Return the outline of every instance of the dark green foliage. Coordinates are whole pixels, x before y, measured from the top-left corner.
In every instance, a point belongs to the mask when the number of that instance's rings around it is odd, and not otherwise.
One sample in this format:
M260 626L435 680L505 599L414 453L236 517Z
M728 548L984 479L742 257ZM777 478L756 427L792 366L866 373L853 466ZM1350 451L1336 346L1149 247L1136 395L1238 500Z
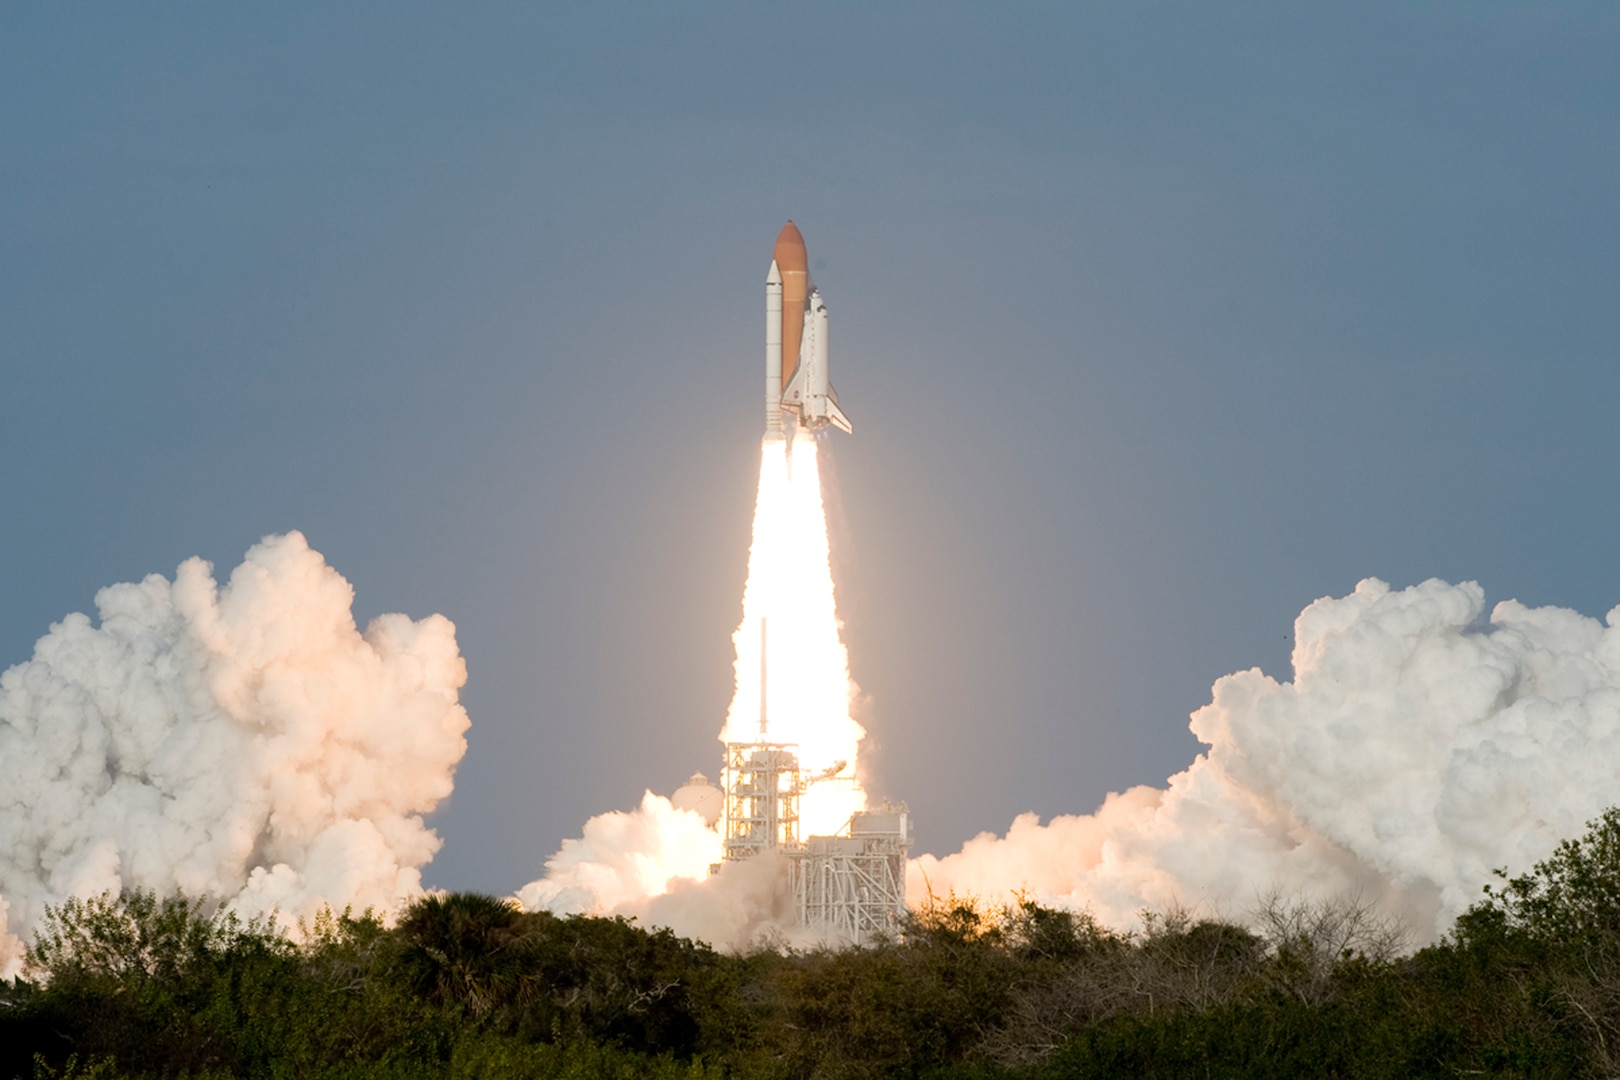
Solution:
M1475 956L1497 979L1507 977L1518 990L1516 1004L1530 1018L1525 1027L1536 1032L1578 1033L1592 1060L1606 1076L1620 1072L1620 808L1611 808L1591 823L1583 836L1561 842L1552 856L1527 873L1485 890L1486 899L1459 918L1455 933L1457 950Z
M517 1035L527 1040L603 1043L642 1053L689 1056L699 1048L700 1013L724 998L720 961L709 947L677 937L667 929L645 932L624 919L588 918L562 919L548 913L525 913L509 902L468 894L426 898L409 908L397 926L401 978L418 996L472 1024L491 1030Z
M242 1075L297 1075L326 1064L388 1064L445 1054L452 1027L425 1003L402 991L385 970L397 946L375 918L328 917L318 921L301 949L268 925L207 911L194 902L135 893L121 898L73 899L49 913L28 961L40 984L21 986L18 1023L45 1034L29 1046L53 1063L77 1054L81 1061L115 1056L121 1069L137 1072ZM14 1075L21 1071L14 1059L7 1062Z
M428 896L409 908L398 923L401 974L414 992L436 1005L481 1019L501 1005L519 1004L532 998L537 989L527 954L526 920L520 908L511 902L474 894Z
M50 1035L35 1047L49 1058L78 1056L80 1060L116 1055L125 1065L138 1068L161 1065L196 1070L228 1064L211 1030L220 1013L232 1011L232 1001L261 995L299 961L295 949L263 926L204 912L197 904L183 899L159 901L146 893L115 900L108 897L69 900L49 913L30 953L30 966L46 978L46 991L27 994L29 1018Z
M1099 926L1089 915L1043 907L1025 898L999 910L953 896L915 912L899 938L864 949L718 954L703 945L621 919L561 918L470 893L424 898L388 927L370 915L326 914L292 941L266 923L246 922L195 902L136 895L70 901L51 912L29 956L29 977L0 987L0 1078L211 1078L522 1077L854 1078L1139 1077L1593 1077L1620 1074L1620 813L1613 810L1531 872L1491 889L1442 942L1406 956L1397 933L1366 904L1266 901L1249 928L1180 911L1147 913L1142 931L1124 935Z
M1487 904L1475 909L1499 918L1506 927L1542 941L1610 948L1620 937L1620 808L1612 808L1588 825L1588 832L1580 838L1563 840L1550 858L1500 888L1486 886Z

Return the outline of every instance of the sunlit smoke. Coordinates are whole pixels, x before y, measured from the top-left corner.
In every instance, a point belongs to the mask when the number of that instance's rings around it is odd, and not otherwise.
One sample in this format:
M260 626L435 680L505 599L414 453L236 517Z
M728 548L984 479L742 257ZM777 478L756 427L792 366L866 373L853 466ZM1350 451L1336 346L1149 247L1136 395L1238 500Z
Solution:
M586 823L582 838L565 840L561 849L546 862L547 876L522 887L517 896L526 908L576 912L606 911L665 894L674 881L703 879L722 856L721 836L696 813L675 808L668 799L648 791L637 811L611 812L595 816Z
M1444 932L1500 867L1522 872L1620 798L1620 607L1603 623L1566 609L1501 602L1487 616L1481 587L1432 581L1400 591L1369 578L1346 598L1317 600L1296 621L1292 682L1279 682L1254 669L1218 680L1210 703L1192 715L1192 730L1210 749L1162 789L1139 787L1109 797L1093 815L1061 816L1043 826L1032 813L1017 819L1005 836L981 835L953 856L915 860L909 884L914 897L956 890L998 900L1023 887L1040 899L1090 908L1109 923L1129 925L1142 909L1187 904L1239 914L1269 891L1318 896L1355 893L1405 917L1419 941Z
M802 833L806 835L834 833L866 802L856 779L858 747L865 731L849 714L853 689L835 603L816 441L802 436L789 443L776 438L764 441L742 620L734 635L736 690L721 739L728 742L772 741L796 744L805 773L813 776L844 761L846 781L813 783L801 802ZM761 665L762 642L767 653Z
M386 908L421 891L419 871L441 843L422 818L449 795L469 719L456 699L467 675L448 619L383 615L360 633L351 614L352 588L296 532L264 539L220 587L201 558L181 563L172 582L158 575L103 589L95 596L101 624L70 614L38 641L33 658L0 674L0 977L16 969L20 940L38 922L46 905L76 895L135 889L216 899L245 912L305 916L324 905Z

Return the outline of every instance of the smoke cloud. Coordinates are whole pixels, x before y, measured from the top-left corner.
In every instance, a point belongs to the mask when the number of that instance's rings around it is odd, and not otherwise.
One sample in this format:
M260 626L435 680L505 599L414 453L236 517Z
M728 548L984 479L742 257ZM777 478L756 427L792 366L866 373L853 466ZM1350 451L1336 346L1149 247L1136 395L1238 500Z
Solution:
M561 849L546 862L547 876L519 889L518 898L527 909L573 914L612 911L665 894L678 879L697 880L707 876L710 865L721 861L723 847L720 835L696 812L675 808L668 799L648 791L637 811L613 811L591 818L586 824L581 838L565 840Z
M1620 607L1601 622L1566 609L1499 602L1486 619L1483 589L1433 580L1400 591L1368 578L1347 598L1317 600L1296 619L1292 682L1279 682L1253 669L1218 680L1210 703L1191 715L1191 731L1210 748L1162 790L1140 787L1109 797L1093 815L1060 817L1043 826L1033 814L1019 817L1004 836L981 835L952 856L915 859L907 885L913 899L954 890L997 899L1022 886L1040 900L1090 908L1106 922L1129 926L1141 909L1182 903L1237 915L1270 890L1309 895L1357 892L1406 917L1418 938L1433 938L1480 895L1494 868L1526 869L1620 797Z
M134 888L219 899L246 913L311 914L323 905L388 908L421 890L419 871L441 844L422 818L451 793L454 770L464 752L468 717L456 698L467 676L450 621L437 614L418 621L396 614L379 616L360 634L352 616L353 588L296 531L255 545L221 588L208 563L195 557L180 565L172 582L159 575L102 589L95 597L99 626L84 614L71 614L37 642L33 658L0 674L0 977L16 972L24 937L50 904L71 896Z

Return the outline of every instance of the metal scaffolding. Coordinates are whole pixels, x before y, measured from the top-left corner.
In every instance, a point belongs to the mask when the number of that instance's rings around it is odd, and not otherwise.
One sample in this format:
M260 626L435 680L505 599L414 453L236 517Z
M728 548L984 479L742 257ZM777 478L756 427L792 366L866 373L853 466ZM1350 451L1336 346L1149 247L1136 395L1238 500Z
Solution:
M903 804L855 814L837 836L814 836L788 854L797 924L813 930L829 943L863 945L898 935L905 912L905 863L910 841L908 811Z
M832 780L844 767L843 761L813 777L804 776L794 743L759 742L726 744L721 786L724 794L724 860L735 861L755 858L773 850L786 857L796 923L830 944L863 945L898 935L905 912L906 854L911 842L908 810L903 803L855 813L836 835L799 838L799 802L809 785Z
M791 849L798 847L798 807L804 784L793 744L759 742L755 743L727 743L722 782L725 799L725 822L724 857L727 861L752 858L772 848Z

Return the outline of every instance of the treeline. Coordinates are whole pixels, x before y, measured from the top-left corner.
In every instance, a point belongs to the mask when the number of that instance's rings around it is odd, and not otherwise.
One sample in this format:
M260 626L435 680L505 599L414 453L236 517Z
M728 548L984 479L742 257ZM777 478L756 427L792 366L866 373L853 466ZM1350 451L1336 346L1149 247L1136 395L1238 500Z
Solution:
M389 928L370 916L319 918L297 945L264 924L145 894L68 902L50 913L30 952L27 977L0 986L0 1077L688 1077L1382 1077L1588 1077L1620 1074L1620 811L1611 811L1530 873L1488 890L1443 942L1409 954L1395 929L1364 905L1269 902L1250 928L1177 911L1150 916L1137 934L1111 932L1086 916L1022 901L997 910L953 897L914 914L902 938L876 947L841 951L766 950L735 956L628 921L519 912L506 902L469 893L422 899Z

